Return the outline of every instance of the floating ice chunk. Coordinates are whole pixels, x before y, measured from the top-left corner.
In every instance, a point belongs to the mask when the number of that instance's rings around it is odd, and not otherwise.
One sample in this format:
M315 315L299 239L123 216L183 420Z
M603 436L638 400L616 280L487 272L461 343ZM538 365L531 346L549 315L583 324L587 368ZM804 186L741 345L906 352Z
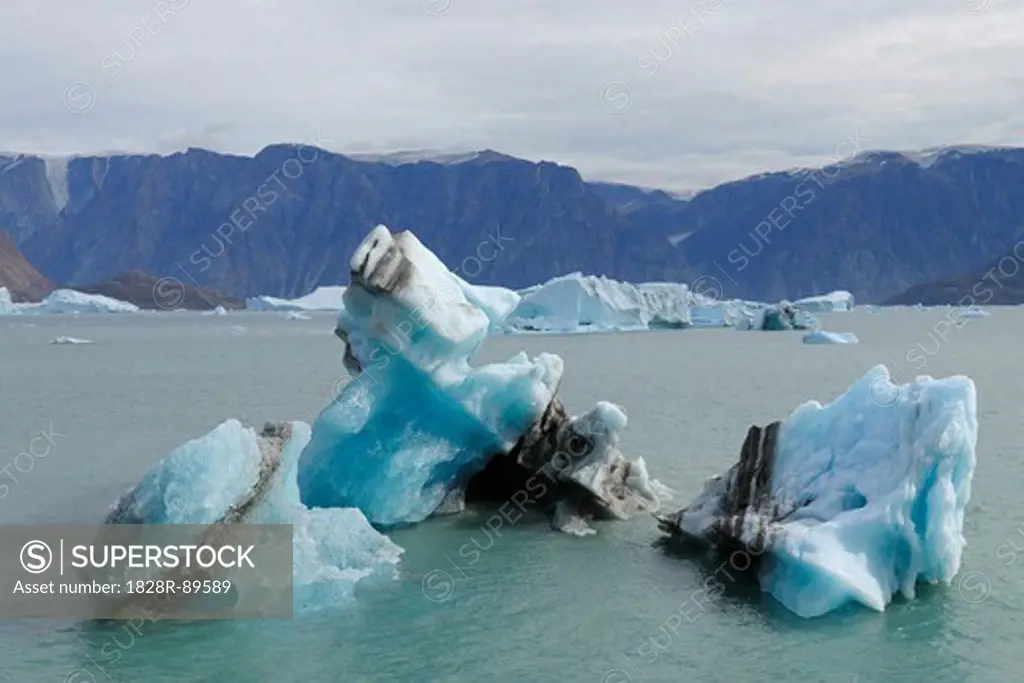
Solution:
M90 340L86 339L69 336L60 336L50 341L50 344L59 345L75 345L88 344L92 343Z
M432 514L457 511L463 507L470 484L496 459L505 459L505 467L475 488L495 495L502 490L504 472L525 478L550 465L564 444L571 453L549 477L550 486L574 492L564 504L584 517L586 504L616 518L656 506L656 498L638 485L645 477L633 478L638 487L625 484L632 471L616 446L618 431L625 426L625 415L602 404L579 418L571 419L555 396L563 371L561 358L545 353L530 360L523 352L504 362L473 368L468 362L489 332L499 327L515 299L505 291L472 287L453 274L410 233L393 234L380 225L365 238L351 259L352 283L345 295L345 309L340 313L335 333L346 343L345 364L353 379L343 386L337 398L315 421L312 440L302 456L298 480L304 504L314 507L358 507L373 524L387 526L419 522Z
M803 330L809 330L817 327L818 321L812 316L802 311L798 311L792 304L784 300L776 305L749 305L743 319L736 327L741 330L770 331Z
M309 320L312 318L310 316L304 313L296 311L291 311L286 313L285 318L288 320Z
M757 554L768 551L760 570L761 587L799 616L815 617L854 601L881 612L897 593L913 599L918 581L949 583L959 569L964 541L962 530L975 464L978 429L975 386L968 377L957 376L939 380L923 377L902 386L893 383L885 366L876 366L834 402L824 406L813 400L802 405L784 422L750 430L738 464L723 477L713 477L689 507L659 521L663 529L675 535L720 544L739 543Z
M16 305L13 302L9 290L5 287L0 287L0 315L13 314L18 312Z
M816 330L803 336L803 343L810 345L835 344L856 344L860 342L854 333L844 333L830 332L822 330Z
M493 321L466 296L465 283L455 276L409 232L392 236L382 225L370 233L352 258L353 279L335 332L347 342L346 363L356 376L314 423L314 437L303 456L299 480L305 502L312 506L359 507L373 523L387 525L422 521L441 504L454 482L464 481L495 455L509 451L551 403L563 370L560 358L546 353L531 361L522 353L503 363L471 369L468 360L484 339ZM479 289L470 295L480 301Z
M793 302L793 306L797 309L812 313L850 311L854 309L854 297L850 292L843 290L837 290L827 294L803 298Z
M251 297L246 300L246 309L260 311L340 311L343 307L342 301L346 286L322 286L307 294L294 300L268 296Z
M218 305L213 309L208 311L204 311L201 315L207 315L220 316L227 315L227 311L222 305Z
M240 325L232 325L228 330L233 334L243 334L247 332L247 327Z
M521 291L522 300L508 318L509 325L515 329L566 332L586 330L601 331L688 327L691 323L690 309L691 296L687 285L675 283L647 283L636 285L603 277L585 276L580 273L573 273Z
M39 303L21 304L16 305L19 312L29 314L72 314L81 313L92 314L115 313L134 313L140 311L139 307L133 304L97 294L87 294L69 289L59 289L52 292Z
M371 527L361 512L354 509L307 509L300 501L296 478L299 455L310 439L310 426L300 422L268 425L260 435L235 420L228 420L206 435L179 446L154 467L111 509L106 524L194 524L239 523L293 525L293 567L295 609L302 610L329 607L349 601L356 583L372 576L393 577L402 549Z
M715 301L698 296L694 300L691 309L691 322L694 327L731 327L741 323L749 315L751 311L757 309L759 305L740 300Z
M989 312L982 309L976 306L971 306L959 312L958 317L959 319L982 318L992 316Z

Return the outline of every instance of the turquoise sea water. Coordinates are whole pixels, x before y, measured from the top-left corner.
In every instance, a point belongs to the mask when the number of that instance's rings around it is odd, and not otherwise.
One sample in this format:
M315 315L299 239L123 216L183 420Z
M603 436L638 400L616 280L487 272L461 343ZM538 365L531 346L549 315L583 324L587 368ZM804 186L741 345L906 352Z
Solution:
M529 516L490 535L483 529L490 512L480 509L391 534L406 549L398 580L363 585L350 609L287 621L147 625L138 633L76 622L0 621L0 681L521 681L882 681L1016 681L1024 623L1024 507L1018 493L1024 472L1024 417L1017 394L1024 375L1019 353L1024 332L1024 309L995 308L991 318L978 319L939 338L933 330L946 311L887 310L822 316L827 330L854 332L862 342L855 346L803 346L798 333L761 333L713 330L596 335L498 337L488 341L480 361L505 359L519 350L558 352L567 362L562 396L577 413L603 398L623 404L631 420L621 446L630 457L644 456L653 475L676 490L678 506L698 491L705 478L732 465L749 425L782 418L805 399L829 400L877 362L911 374L944 375L966 373L977 382L981 431L976 478L965 530L969 545L960 575L952 587L923 587L916 602L897 601L883 615L856 607L810 622L791 616L737 573L659 547L659 533L649 517L600 525L598 536L580 540L548 531L545 520ZM312 419L329 400L335 380L342 375L340 342L331 335L332 315L294 322L273 314L237 314L220 317L178 314L107 317L0 319L0 468L9 463L42 430L53 434L53 447L18 476L0 502L0 523L100 521L109 505L152 464L180 443L208 431L229 416L260 427L266 419ZM728 587L722 596L695 612L694 594L713 573ZM92 339L92 346L52 346L47 342L60 334ZM473 542L485 550L468 559L458 549Z

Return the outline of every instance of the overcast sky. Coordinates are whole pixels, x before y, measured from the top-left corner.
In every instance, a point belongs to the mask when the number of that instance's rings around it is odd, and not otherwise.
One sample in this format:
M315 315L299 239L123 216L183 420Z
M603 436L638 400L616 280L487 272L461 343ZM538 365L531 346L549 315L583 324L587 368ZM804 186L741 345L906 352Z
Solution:
M1024 3L1001 0L867 0L810 4L802 0L636 0L101 0L2 0L0 7L0 150L48 153L122 151L171 152L191 145L250 154L272 142L320 140L324 147L343 153L413 149L459 150L489 148L532 159L547 159L575 166L589 179L610 179L682 191L760 172L826 162L843 142L858 137L865 148L911 149L958 143L1024 145Z

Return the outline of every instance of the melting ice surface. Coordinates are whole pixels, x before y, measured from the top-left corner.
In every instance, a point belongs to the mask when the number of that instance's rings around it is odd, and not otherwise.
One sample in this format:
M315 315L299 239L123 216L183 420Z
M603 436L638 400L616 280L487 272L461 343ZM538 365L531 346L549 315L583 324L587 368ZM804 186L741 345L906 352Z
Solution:
M921 378L902 386L893 383L885 366L876 366L834 402L824 406L813 400L802 405L781 425L772 461L766 463L763 449L751 449L725 477L712 478L696 501L662 526L678 534L714 542L724 536L769 554L760 574L762 588L799 616L814 618L854 601L881 612L897 593L913 599L917 582L949 582L959 569L964 541L962 530L974 469L978 430L975 385L963 375L943 379ZM764 487L759 472L769 473Z
M797 614L815 617L852 600L881 611L897 592L912 600L917 581L949 582L958 571L965 541L961 531L975 465L978 430L975 385L963 375L940 380L924 377L900 387L892 382L885 366L877 366L833 403L823 406L812 400L802 406L785 422L773 471L774 496L792 501L810 501L786 520L780 542L773 547L773 560L761 578L764 588Z
M355 509L309 509L300 502L296 477L297 459L310 438L310 426L301 422L286 423L275 433L258 434L235 420L228 420L206 435L179 446L152 469L113 508L106 523L191 524L237 523L293 525L293 548L294 598L296 611L327 607L348 601L356 583L373 575L392 578L403 549L372 528L362 513Z
M296 609L335 604L348 598L355 582L393 570L402 550L373 528L418 522L437 511L456 512L464 505L468 481L496 458L504 459L488 484L518 486L518 475L535 473L560 453L566 457L542 487L554 495L534 500L553 513L555 528L579 535L594 533L585 522L590 517L626 518L639 511L655 510L668 492L648 476L643 460L627 461L617 449L618 434L626 425L625 412L605 401L580 417L570 418L556 395L562 372L562 359L547 353L530 360L523 352L505 362L471 368L469 361L488 333L500 330L520 296L503 288L471 286L452 273L409 232L393 235L381 225L366 237L351 259L352 283L346 290L335 333L346 343L344 363L353 378L310 427L302 422L270 424L259 434L233 420L173 451L117 503L107 523L285 523L294 525Z
M509 450L540 417L553 398L563 371L561 359L548 353L531 360L521 353L506 362L471 369L469 360L492 328L497 327L519 299L503 289L472 287L451 272L409 232L392 235L381 226L367 238L352 258L352 273L365 273L365 282L348 288L336 332L350 345L346 362L357 375L315 421L312 440L303 456L299 480L304 502L312 506L352 506L363 510L373 524L388 525L419 522L436 510L455 481L483 468L490 456Z

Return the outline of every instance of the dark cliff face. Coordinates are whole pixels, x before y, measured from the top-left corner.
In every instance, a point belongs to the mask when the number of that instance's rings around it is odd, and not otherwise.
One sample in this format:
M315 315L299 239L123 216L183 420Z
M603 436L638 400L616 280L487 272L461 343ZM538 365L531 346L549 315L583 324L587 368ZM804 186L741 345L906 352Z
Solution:
M883 302L886 305L913 305L918 303L929 306L946 305L970 306L975 305L1015 305L1024 303L1024 241L1018 241L1007 253L994 261L973 272L960 277L944 279L915 286Z
M159 279L137 270L128 272L106 281L89 285L77 286L77 290L90 294L97 294L132 303L143 309L160 310L184 309L189 310L210 310L220 306L226 309L242 309L246 306L242 300L226 296L215 290L207 288L200 288L167 278Z
M637 280L685 277L680 258L660 239L653 244L630 238L631 226L584 183L575 169L494 156L452 165L424 162L397 166L356 160L307 147L280 145L267 148L251 159L195 150L169 156L127 156L71 159L67 169L68 202L61 210L51 195L42 160L26 159L0 178L0 218L16 226L15 237L28 257L56 281L72 285L100 281L137 267L159 277L175 277L187 284L208 285L237 296L256 295L299 296L319 285L347 283L351 253L365 234L379 222L396 231L410 230L463 276L476 282L526 286L575 269Z
M210 286L235 297L263 294L295 298L320 285L348 283L348 258L366 232L381 222L394 231L410 230L457 272L473 282L523 287L575 270L631 281L691 281L700 276L706 293L765 300L791 299L839 288L850 289L861 302L880 301L917 284L980 268L1012 246L1024 221L1024 150L948 151L926 165L893 153L865 155L828 172L768 174L721 185L683 202L661 192L584 182L574 169L546 162L534 163L489 152L456 163L360 161L309 147L274 145L249 158L197 150L166 156L75 157L63 168L34 157L0 157L0 218L26 257L53 281L73 286L102 281L134 269L194 285Z
M53 290L54 286L33 267L22 255L7 233L0 229L0 287L7 288L14 302L37 302Z
M791 299L837 289L850 289L860 302L880 301L919 283L973 270L1000 255L1015 242L1024 223L1024 150L960 153L950 149L927 166L894 153L867 154L839 167L816 172L771 174L722 185L699 195L670 214L661 209L633 212L632 221L669 222L661 231L691 234L677 244L689 262L721 284L726 296L768 300Z

